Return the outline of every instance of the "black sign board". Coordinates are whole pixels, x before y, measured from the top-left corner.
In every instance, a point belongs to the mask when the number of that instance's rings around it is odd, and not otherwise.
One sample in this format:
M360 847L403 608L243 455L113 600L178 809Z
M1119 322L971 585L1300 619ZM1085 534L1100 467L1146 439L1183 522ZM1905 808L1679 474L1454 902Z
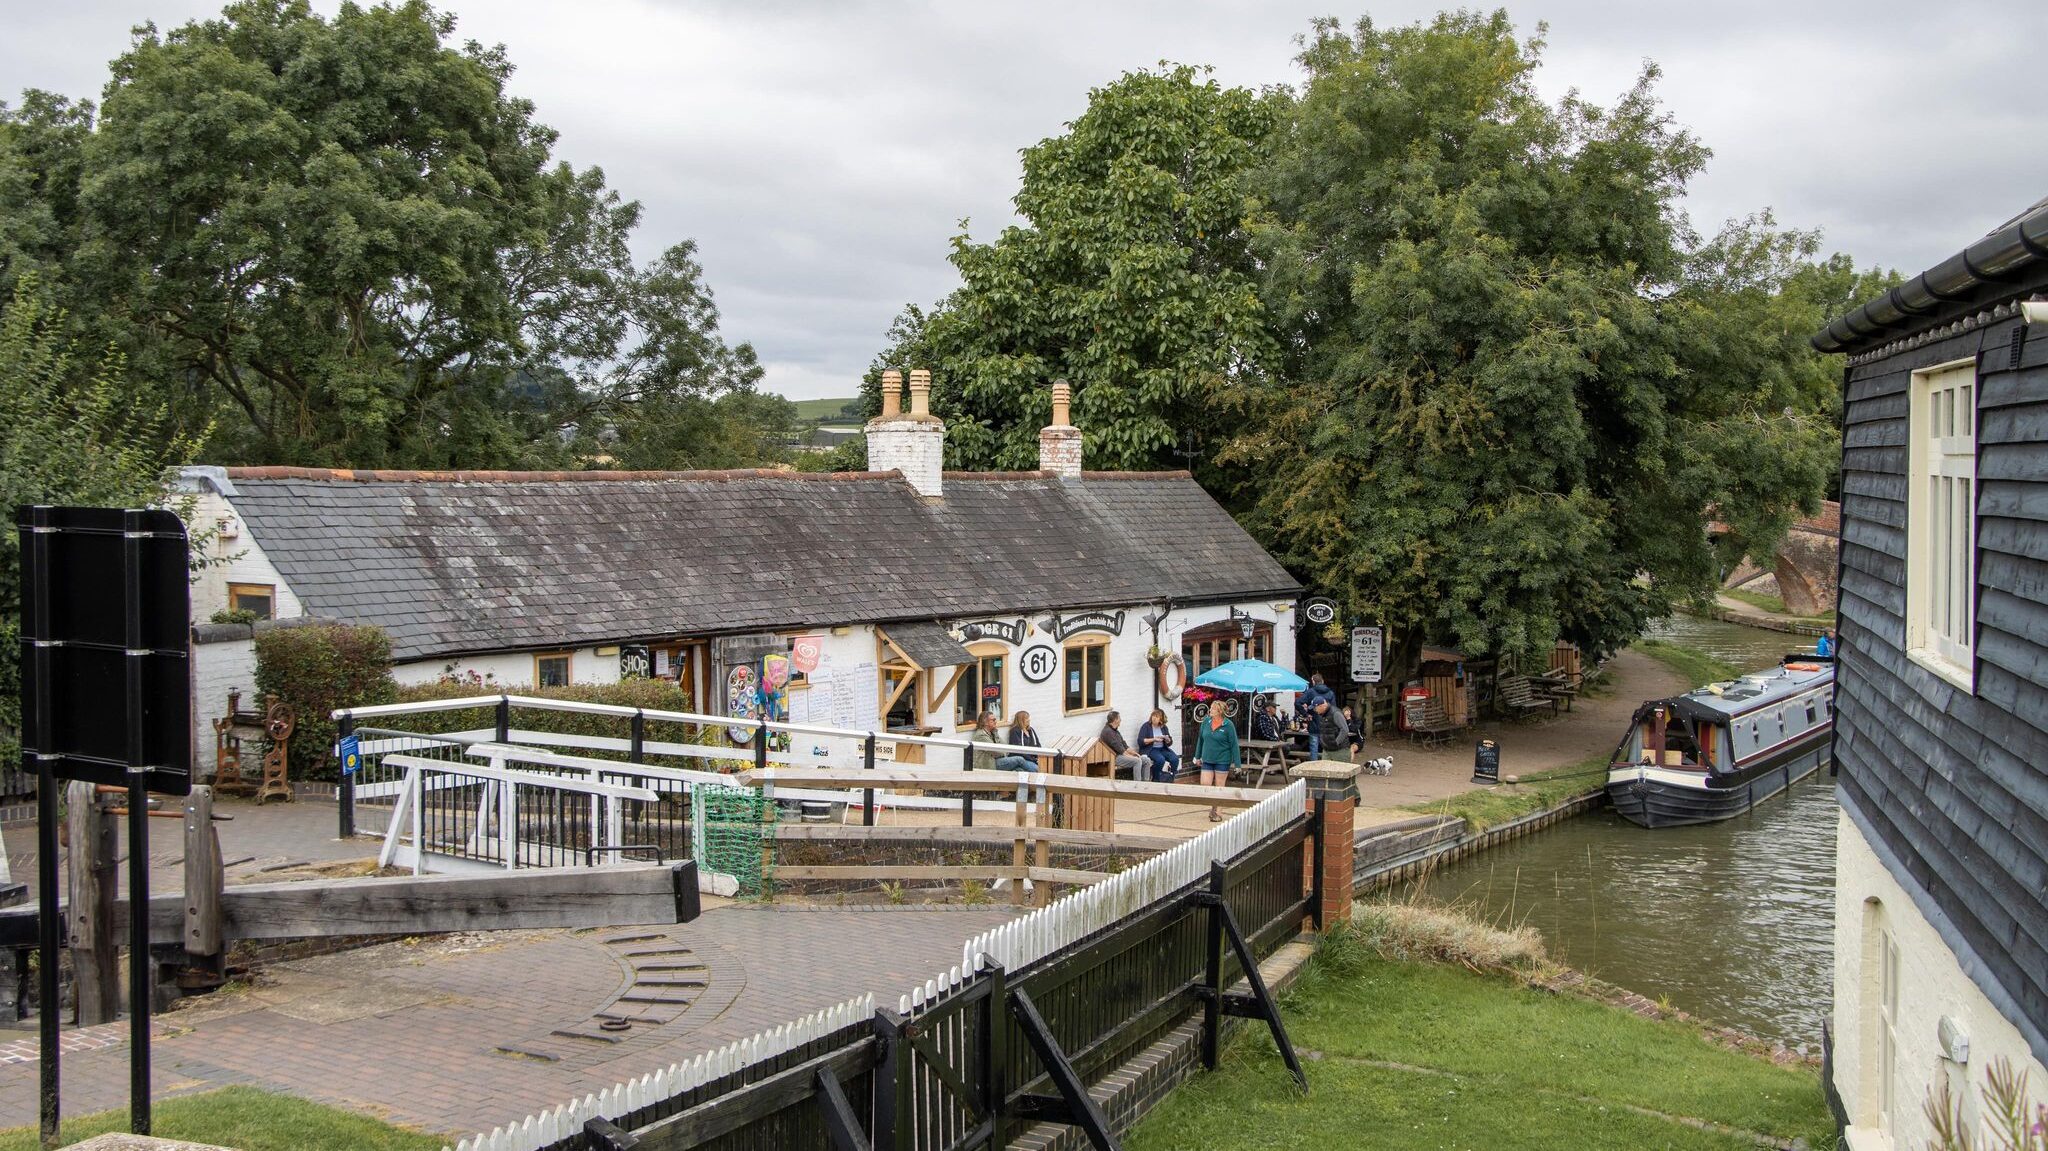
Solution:
M1475 758L1472 782L1487 784L1497 784L1499 780L1499 766L1500 752L1498 743L1491 739L1479 739L1475 746Z
M23 572L21 651L24 768L49 765L58 777L127 786L131 768L141 768L146 790L181 796L190 792L191 727L187 540L182 522L170 511L34 506L17 510Z
M1113 612L1091 611L1064 616L1057 614L1050 617L1046 628L1059 640L1063 641L1075 634L1085 631L1097 631L1120 636L1126 612L1121 611Z
M1025 637L1025 621L982 620L963 623L958 626L960 642L967 643L994 638L1013 645L1021 644Z

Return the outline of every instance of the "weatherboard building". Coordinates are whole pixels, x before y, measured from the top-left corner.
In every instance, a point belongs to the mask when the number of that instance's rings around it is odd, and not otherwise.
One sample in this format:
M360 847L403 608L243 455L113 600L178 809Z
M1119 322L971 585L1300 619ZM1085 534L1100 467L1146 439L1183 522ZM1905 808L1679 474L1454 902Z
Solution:
M904 409L898 373L888 373L883 412L865 428L871 471L857 473L727 472L399 472L272 467L190 468L184 474L221 559L194 586L196 728L225 712L227 688L251 689L247 629L207 623L223 608L281 621L304 616L384 629L401 684L475 675L495 688L610 682L638 674L675 679L698 712L730 715L729 699L765 655L790 656L789 719L861 729L956 733L989 709L1003 720L1027 710L1044 740L1095 733L1109 710L1121 710L1128 735L1154 705L1179 718L1178 690L1187 676L1244 654L1292 665L1298 584L1185 473L1083 472L1080 430L1068 424L1065 385L1056 386L1054 423L1042 431L1039 471L969 474L942 471L944 425L929 412L929 374L913 371Z
M1840 801L1830 1093L1852 1149L1933 1146L1926 1106L1944 1088L1978 1131L1987 1072L2000 1060L2026 1074L2036 1104L2048 1099L2048 299L2048 199L1941 264L1829 324L1814 346L1846 356L1836 746Z

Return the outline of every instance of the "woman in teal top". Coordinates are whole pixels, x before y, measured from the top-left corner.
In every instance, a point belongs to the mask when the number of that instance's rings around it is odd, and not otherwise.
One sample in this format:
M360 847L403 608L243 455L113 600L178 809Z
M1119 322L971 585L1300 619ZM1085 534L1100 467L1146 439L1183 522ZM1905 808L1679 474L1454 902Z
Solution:
M1200 785L1220 788L1226 784L1229 771L1241 764L1242 758L1236 729L1223 714L1221 707L1212 703L1209 715L1198 731L1194 752L1200 772ZM1219 809L1211 806L1210 822L1220 822L1223 817Z

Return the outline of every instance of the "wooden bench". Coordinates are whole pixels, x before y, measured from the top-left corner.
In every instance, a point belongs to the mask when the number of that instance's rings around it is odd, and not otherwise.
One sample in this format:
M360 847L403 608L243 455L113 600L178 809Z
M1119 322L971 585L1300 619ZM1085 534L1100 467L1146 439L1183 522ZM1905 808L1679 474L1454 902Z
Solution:
M1547 709L1554 715L1559 713L1560 701L1557 697L1540 694L1529 676L1523 675L1501 677L1498 684L1497 702L1502 712L1512 718L1517 718Z
M1432 697L1402 700L1403 713L1410 739L1428 746L1448 742L1460 728L1452 721L1441 703Z
M1267 775L1275 766L1284 773L1291 765L1291 749L1289 741L1284 739L1275 741L1251 739L1243 739L1240 745L1244 755L1237 772L1251 780L1255 771L1257 776L1250 784L1254 787L1263 787Z
M1570 711L1579 689L1570 677L1562 674L1553 675L1533 675L1528 678L1533 689L1540 696L1545 696L1560 702L1564 711Z

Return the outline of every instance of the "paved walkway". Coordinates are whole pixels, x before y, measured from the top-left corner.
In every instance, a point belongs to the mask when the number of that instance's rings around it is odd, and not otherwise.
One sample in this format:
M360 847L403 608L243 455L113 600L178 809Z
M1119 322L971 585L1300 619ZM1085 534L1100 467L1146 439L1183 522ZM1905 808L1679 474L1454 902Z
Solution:
M269 967L255 983L194 1000L161 1018L152 1056L157 1096L241 1083L332 1103L454 1138L489 1129L869 991L887 1001L954 962L965 939L1012 914L1004 908L820 910L725 906L688 925L457 935L381 946ZM91 1049L67 1036L61 1092L67 1115L124 1106L128 1073L125 1023L87 1030L109 1042ZM36 1122L37 1063L0 1061L0 1127ZM632 1020L623 1034L598 1029L601 1017ZM5 1047L33 1054L33 1032Z

